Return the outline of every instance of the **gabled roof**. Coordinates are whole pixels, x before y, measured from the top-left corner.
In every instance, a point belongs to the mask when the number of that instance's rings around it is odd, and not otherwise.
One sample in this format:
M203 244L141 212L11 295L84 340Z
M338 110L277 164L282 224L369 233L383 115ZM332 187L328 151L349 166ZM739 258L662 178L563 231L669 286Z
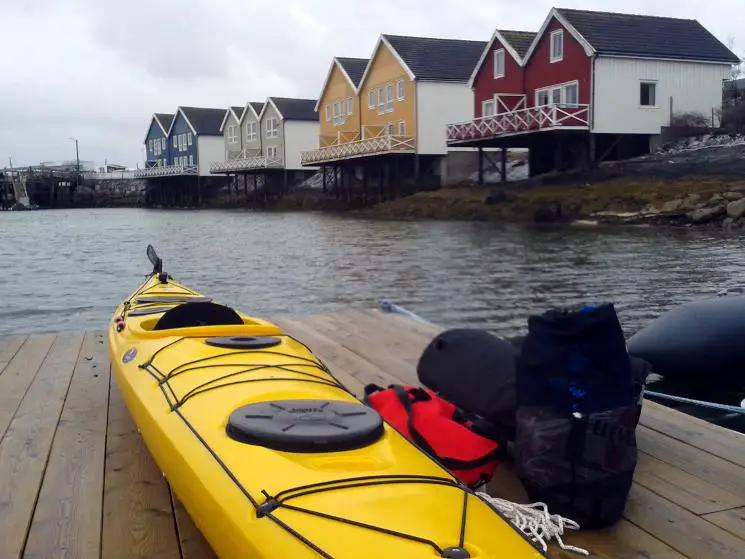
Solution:
M241 125L243 121L248 114L253 114L256 118L258 120L265 104L264 102L248 102L245 107L240 119Z
M314 111L317 112L322 98L335 67L338 67L340 71L355 92L358 92L357 88L363 75L369 59L342 57L334 57L328 71L322 87L321 92L314 108Z
M358 86L358 91L363 84L372 65L377 52L381 45L385 45L405 70L411 80L422 81L434 81L460 83L467 83L479 58L487 44L483 41L406 36L386 34L381 34Z
M187 124L194 135L221 135L220 128L225 115L226 109L194 107L179 107L177 112L183 116ZM175 116L168 131L169 137L174 124L177 120Z
M174 114L168 113L154 113L151 118L151 120L147 130L144 142L145 144L147 142L147 138L154 122L157 123L160 128L167 137L173 118L174 118Z
M523 66L523 58L538 33L533 32L510 30L502 30L496 29L483 50L481 56L473 69L467 85L472 88L477 75L485 60L492 48L496 39L513 58L519 66Z
M317 121L317 117L315 107L317 103L316 99L276 97L268 97L258 117L262 118L264 113L269 105L272 105L283 120Z
M697 20L624 13L554 8L549 14L525 57L526 61L531 56L551 19L555 17L584 48L587 54L636 58L678 60L734 64L739 63L739 58L710 32L700 24Z
M244 107L238 106L231 106L226 110L222 121L219 128L219 132L223 132L228 116L232 114L236 120L239 124L243 115Z

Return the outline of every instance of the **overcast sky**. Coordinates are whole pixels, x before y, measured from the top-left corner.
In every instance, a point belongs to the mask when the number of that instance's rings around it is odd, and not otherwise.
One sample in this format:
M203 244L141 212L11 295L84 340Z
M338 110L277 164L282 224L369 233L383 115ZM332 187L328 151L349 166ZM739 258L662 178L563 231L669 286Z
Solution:
M379 33L488 40L495 27L537 31L552 5L551 0L345 0L241 0L0 0L0 167L8 164L8 156L18 165L74 159L75 147L70 137L79 138L80 159L134 166L142 157L142 144L152 112L173 112L178 105L220 107L264 100L268 95L317 98L332 56L369 57ZM734 51L741 56L745 53L745 13L741 0L563 0L560 7L613 10L697 19L724 43L734 38Z

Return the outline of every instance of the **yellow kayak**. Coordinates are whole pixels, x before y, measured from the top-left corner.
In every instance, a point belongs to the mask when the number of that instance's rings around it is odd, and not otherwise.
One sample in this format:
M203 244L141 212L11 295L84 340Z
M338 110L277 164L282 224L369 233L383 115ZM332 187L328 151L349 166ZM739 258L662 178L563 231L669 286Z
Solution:
M115 380L152 456L202 533L220 557L252 559L369 558L483 558L536 559L547 556L499 513L349 392L307 347L274 324L238 312L180 284L162 270L162 263L150 245L147 252L154 267L144 284L119 305L108 326L109 348Z

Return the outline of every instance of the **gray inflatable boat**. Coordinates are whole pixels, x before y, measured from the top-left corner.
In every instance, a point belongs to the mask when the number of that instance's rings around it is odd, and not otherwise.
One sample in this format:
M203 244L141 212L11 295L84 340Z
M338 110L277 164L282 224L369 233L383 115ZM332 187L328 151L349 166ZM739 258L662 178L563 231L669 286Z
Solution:
M652 371L671 379L705 377L742 377L745 366L745 295L742 287L720 292L716 297L692 301L669 310L627 340L628 353L645 360L652 366Z

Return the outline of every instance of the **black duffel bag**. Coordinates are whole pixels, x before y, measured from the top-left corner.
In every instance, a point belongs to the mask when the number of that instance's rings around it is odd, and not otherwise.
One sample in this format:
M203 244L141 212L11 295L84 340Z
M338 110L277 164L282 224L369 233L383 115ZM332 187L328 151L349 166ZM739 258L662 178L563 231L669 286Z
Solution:
M484 421L476 421L484 433L491 429L496 439L504 437L510 440L514 439L516 401L515 396L515 364L518 352L513 344L484 330L471 328L449 329L437 335L424 350L418 362L417 371L419 381L425 386L463 410Z
M516 471L532 500L546 503L550 511L572 519L585 528L597 528L614 524L621 516L626 503L637 461L637 446L635 432L641 408L641 390L648 368L642 360L632 361L627 352L624 337L613 304L604 304L576 310L553 310L529 317L527 334L522 343L516 371L517 424L515 449Z

